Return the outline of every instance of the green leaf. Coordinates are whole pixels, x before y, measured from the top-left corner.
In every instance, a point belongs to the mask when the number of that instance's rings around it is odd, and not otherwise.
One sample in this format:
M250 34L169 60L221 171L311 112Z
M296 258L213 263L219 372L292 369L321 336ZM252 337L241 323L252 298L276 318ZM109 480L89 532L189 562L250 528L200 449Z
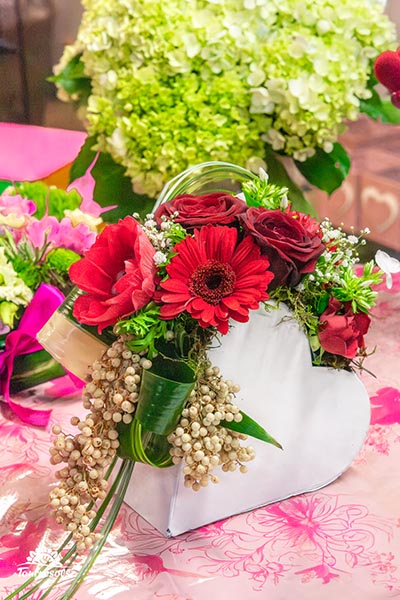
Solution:
M239 411L243 418L240 422L232 421L231 422L225 421L221 421L221 425L227 429L241 433L255 438L265 442L273 445L280 449L283 449L280 443L277 441L260 425L245 413L243 411Z
M384 116L382 119L382 123L396 124L400 124L400 110L394 106L391 101L392 100L387 99L382 101L383 108L384 112Z
M400 124L400 110L396 108L388 97L382 98L375 88L378 82L373 74L368 83L368 89L371 91L372 95L369 99L364 100L360 100L360 111L366 114L374 120L390 124Z
M169 435L175 428L187 399L195 385L195 372L184 361L174 360L159 356L153 360L152 369L143 371L141 385L135 417L141 424L145 430L162 435Z
M304 196L303 193L296 183L290 178L284 166L270 146L266 145L265 148L265 158L267 165L267 170L270 182L280 186L287 187L289 191L288 194L289 201L291 202L293 209L303 212L307 214L314 215L314 210Z
M379 95L375 89L371 89L372 95L369 99L364 100L360 100L360 111L368 116L374 120L385 120L385 112L382 101Z
M80 53L72 58L67 64L65 68L59 73L57 75L48 77L48 80L57 84L69 94L75 94L79 95L81 101L85 99L91 94L91 79L85 75L84 69L84 65L81 59L83 53Z
M135 193L132 188L132 183L130 179L126 174L123 166L117 164L109 154L101 152L91 173L96 183L94 191L94 198L101 206L105 206L117 204L117 208L111 210L103 213L102 218L107 222L115 222L127 215L137 212L143 217L152 210L155 200L145 195L140 195ZM96 142L95 137L88 137L81 149L71 168L70 178L70 182L84 175L87 170L92 163L97 153L93 148Z
M318 299L316 306L316 311L318 315L322 314L327 307L329 303L330 295L328 292L324 292Z
M14 360L13 372L10 383L10 392L13 394L65 375L65 372L61 365L55 361L51 355L43 350L28 354L17 356Z
M170 467L173 463L170 453L171 444L168 441L167 436L160 435L150 432L144 430L140 422L135 417L129 425L121 422L117 425L119 443L118 454L121 457L151 465L160 468Z
M349 172L350 166L350 159L345 149L339 143L335 143L332 152L328 153L319 148L316 149L316 154L303 162L295 161L296 166L302 174L310 183L318 188L331 194L340 187Z

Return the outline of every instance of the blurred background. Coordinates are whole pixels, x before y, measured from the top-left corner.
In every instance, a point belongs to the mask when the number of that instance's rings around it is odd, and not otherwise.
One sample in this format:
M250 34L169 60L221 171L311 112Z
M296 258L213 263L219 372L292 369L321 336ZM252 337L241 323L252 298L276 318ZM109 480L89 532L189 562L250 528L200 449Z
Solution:
M71 106L56 100L54 86L45 79L52 74L52 68L58 61L66 44L74 41L81 17L82 11L80 0L0 0L0 121L27 123L73 129L82 129L82 124L76 117Z
M62 53L64 46L75 39L82 13L82 8L79 0L0 0L0 121L35 124L58 128L82 130L83 126L71 105L57 100L54 85L46 81ZM325 193L310 189L308 195L320 216L329 216L335 224L343 224L346 230L353 224L356 230L366 227L371 229L370 242L400 255L400 126L384 125L362 118L356 123L352 123L341 141L350 154L352 161L351 172L344 185L329 198ZM396 24L399 38L400 24L400 0L389 0L386 4L386 12Z

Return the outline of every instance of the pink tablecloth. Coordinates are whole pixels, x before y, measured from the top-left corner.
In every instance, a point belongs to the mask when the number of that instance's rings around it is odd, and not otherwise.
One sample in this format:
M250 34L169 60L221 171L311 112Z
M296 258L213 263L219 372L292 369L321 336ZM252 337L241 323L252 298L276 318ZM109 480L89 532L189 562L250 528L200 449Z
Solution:
M365 372L362 379L371 396L372 410L371 426L363 449L349 470L337 481L320 491L300 496L216 523L173 539L165 539L140 517L125 506L101 556L75 599L148 600L152 599L175 600L237 600L340 599L363 600L400 598L400 374L399 363L400 339L400 275L390 293L383 286L368 340L369 349L377 348L376 353L365 362L376 378ZM52 470L48 463L49 432L25 426L5 411L0 421L0 575L0 596L1 600L28 576L17 570L31 556L33 560L53 547L55 534L46 529L53 524L46 505L47 494L52 481ZM66 424L79 405L77 398L53 402L52 422ZM58 591L48 596L48 600L58 600L62 594ZM38 403L49 404L45 397ZM71 576L66 573L63 583Z

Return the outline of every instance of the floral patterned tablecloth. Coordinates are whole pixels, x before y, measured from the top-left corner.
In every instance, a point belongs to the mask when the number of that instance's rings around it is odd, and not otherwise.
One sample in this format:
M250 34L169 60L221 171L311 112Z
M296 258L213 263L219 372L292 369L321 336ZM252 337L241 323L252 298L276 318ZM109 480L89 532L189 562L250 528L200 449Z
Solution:
M372 411L371 424L367 438L360 454L346 473L326 488L227 519L168 540L125 505L99 559L76 596L76 600L151 600L208 600L213 596L219 600L244 600L335 599L368 600L400 597L400 283L399 274L391 291L381 286L379 301L367 341L369 349L378 348L365 365L375 376L363 372L362 379L370 395ZM47 431L24 425L3 406L0 423L0 600L26 579L29 565L35 566L54 546L63 533L54 529L54 523L46 505L49 488L53 482L53 468L47 463L51 424L58 422L67 430L71 415L81 412L79 398L51 400L52 421ZM27 400L48 407L51 388ZM58 600L62 595L59 589L47 596L48 600ZM67 571L61 578L66 585L74 574Z

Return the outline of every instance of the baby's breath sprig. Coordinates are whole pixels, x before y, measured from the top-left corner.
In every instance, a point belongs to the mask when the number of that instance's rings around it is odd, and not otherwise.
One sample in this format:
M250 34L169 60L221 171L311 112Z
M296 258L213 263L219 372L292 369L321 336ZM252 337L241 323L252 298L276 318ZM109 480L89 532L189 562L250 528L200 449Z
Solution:
M172 256L174 246L185 238L188 234L182 226L174 221L174 217L179 213L176 213L170 218L163 216L160 225L158 225L152 213L146 214L146 219L142 225L144 231L148 237L156 252L154 258L154 263L158 267L161 278L165 273L165 267L169 262Z

